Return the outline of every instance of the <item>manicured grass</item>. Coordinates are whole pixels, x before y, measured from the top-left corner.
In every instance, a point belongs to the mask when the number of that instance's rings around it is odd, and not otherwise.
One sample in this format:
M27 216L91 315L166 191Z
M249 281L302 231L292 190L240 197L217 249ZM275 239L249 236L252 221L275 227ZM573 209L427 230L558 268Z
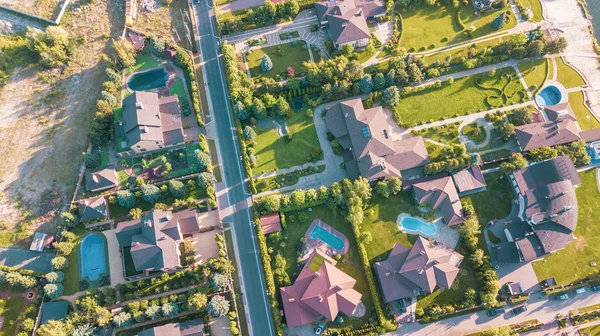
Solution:
M499 107L499 105L509 105L520 103L525 97L524 89L511 67L497 70L496 74L492 79L485 73L462 78L455 80L453 84L443 83L441 88L430 87L423 90L402 95L400 103L394 108L395 119L405 126L414 125L418 123L446 119L453 116L467 114ZM503 75L510 75L512 79L510 81ZM485 89L477 85L477 80Z
M246 56L252 77L258 77L263 76L273 78L277 80L282 80L287 78L287 70L288 66L292 66L295 71L295 75L298 76L304 71L303 62L310 61L310 56L308 50L303 49L304 42L302 41L294 45L292 43L288 43L276 46L256 49ZM266 54L270 57L274 67L268 72L263 72L260 66L262 58ZM279 49L283 50L283 54L281 57L278 52Z
M4 318L4 322L0 331L0 336L10 336L14 335L18 318L21 313L24 305L24 297L20 296L16 296L8 299L6 302L5 310L1 314Z
M579 332L582 335L599 336L600 334L600 324L596 325L580 329Z
M569 310L569 314L571 314L571 312L577 313L577 312L581 313L585 312L592 311L600 309L600 304L594 304L596 305L592 305L588 306L578 309L570 311Z
M169 89L169 94L178 96L181 107L181 111L183 116L187 116L191 115L191 111L190 106L183 79L177 77L173 84Z
M314 148L320 147L313 121L303 112L297 112L287 120L289 131L293 139L289 142L285 138L278 135L276 128L270 128L264 131L257 131L257 137L254 146L258 160L258 165L254 172L257 173L262 173L304 164L309 160L311 152Z
M297 266L297 255L296 244L305 233L308 227L313 220L317 218L336 229L346 236L350 245L350 249L337 264L336 267L351 276L357 281L353 288L362 294L362 301L366 308L366 314L356 322L351 324L358 327L363 325L372 316L373 306L370 291L361 261L351 226L345 219L343 214L337 209L332 210L324 206L314 207L310 213L306 210L290 212L286 213L287 223L287 228L281 233L287 238L283 240L288 243L283 247L276 247L276 251L280 252L285 258L287 262L287 271L292 282L296 279L297 274L300 270ZM301 222L299 212L303 212L306 216L305 220ZM295 221L290 221L292 214L295 218Z
M491 11L483 13L479 16L475 15L474 9L470 6L464 7L460 6L460 16L463 23L466 28L473 26L475 30L470 37L458 27L455 16L456 9L451 6L435 6L417 5L413 11L409 9L402 12L403 18L403 33L401 43L409 51L412 47L416 51L422 51L441 47L450 44L462 42L497 32L509 29L516 26L516 20L510 9L503 9L509 12L510 21L500 30L496 30L491 27L491 22L502 11Z
M136 57L136 65L128 69L127 70L127 74L131 74L138 71L141 71L157 67L162 65L162 62L157 61L156 59L151 56L151 52L149 47L145 47Z
M233 240L231 231L224 231L226 244L230 260L231 260L234 267L234 271L232 272L231 276L233 280L233 284L234 290L236 294L235 297L236 303L238 310L238 317L240 321L240 327L242 335L249 335L247 320L246 319L245 307L242 298L242 294L239 277L238 268L235 256L236 251L233 244Z
M358 57L357 56L357 61L362 64L363 63L367 61L373 56L376 54L374 53L369 53L365 50L360 50L362 51L357 51L356 53Z
M469 139L473 141L477 144L480 144L484 142L486 138L486 131L485 127L481 126L478 126L477 123L472 123L467 125L463 128L462 132L469 137Z
M487 231L487 234L490 241L494 244L499 244L501 241L501 239L495 235L492 231Z
M511 40L511 36L505 36L486 41L477 43L470 44L463 47L450 50L423 57L424 60L428 65L436 61L444 62L449 55L451 60L469 56L469 51L474 44L476 52L480 51L486 48L490 48L505 41Z
M572 88L584 85L585 82L581 75L570 66L565 63L561 56L556 58L558 70L558 75L557 80L567 88Z
M585 105L585 101L583 91L569 93L569 102L577 118L579 125L582 130L588 130L600 127L600 123L588 109Z
M527 8L528 7L530 8L533 14L533 16L532 21L536 22L540 22L543 18L543 13L542 6L540 0L519 0L520 3Z
M462 122L457 122L455 123L447 124L439 126L433 127L428 128L417 131L413 131L413 135L419 135L426 138L443 143L448 144L458 144L460 143L458 138L459 136L458 128Z
M208 141L210 154L211 155L212 165L212 171L214 176L217 181L218 182L222 182L221 170L219 168L219 163L217 151L216 144L214 140L209 139Z
M470 195L462 198L461 201L473 205L477 216L481 225L484 226L491 220L495 218L500 219L505 217L510 213L514 192L507 177L498 172L484 175L487 186L487 190L486 191Z
M554 253L543 260L533 263L533 267L536 273L538 279L544 279L550 277L555 277L558 284L567 284L583 278L590 274L599 272L597 268L590 265L593 261L597 263L600 259L600 230L598 230L597 210L600 203L600 194L596 182L595 169L579 173L582 183L576 190L579 211L579 215L577 227L574 233L577 239L566 246L566 248Z
M71 253L71 254L66 257L69 262L69 266L63 271L65 274L65 278L63 282L64 288L64 295L70 295L75 293L79 291L79 281L80 277L79 262L79 244L81 239L86 233L84 226L81 224L70 230L73 233L78 237L74 242L76 246Z
M541 89L546 79L548 68L548 60L543 58L542 59L534 60L518 64L519 71L522 73L526 83L534 95ZM533 85L537 86L535 90L531 90Z

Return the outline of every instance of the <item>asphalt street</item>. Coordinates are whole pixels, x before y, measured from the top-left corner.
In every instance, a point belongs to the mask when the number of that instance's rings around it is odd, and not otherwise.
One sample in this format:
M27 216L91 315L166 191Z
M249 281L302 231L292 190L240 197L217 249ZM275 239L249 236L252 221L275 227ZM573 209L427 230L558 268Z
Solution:
M229 208L231 214L221 220L232 223L235 239L236 249L240 262L238 266L241 272L244 286L243 295L249 317L249 326L253 335L274 335L272 319L269 308L264 277L257 246L249 206L251 202L250 195L244 190L244 176L240 160L240 155L235 136L236 132L232 117L228 99L218 39L215 35L214 18L214 12L206 0L201 0L196 6L198 17L198 33L202 58L205 83L199 83L199 85L206 85L212 117L218 137L218 145L225 185L227 190L227 197L219 200L226 199L227 204L219 204L220 209Z

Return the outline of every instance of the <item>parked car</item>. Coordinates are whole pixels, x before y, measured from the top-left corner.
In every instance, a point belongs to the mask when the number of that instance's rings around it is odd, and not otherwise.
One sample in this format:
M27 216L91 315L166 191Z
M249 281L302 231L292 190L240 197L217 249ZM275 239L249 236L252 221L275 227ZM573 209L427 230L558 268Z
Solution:
M564 300L569 299L569 295L565 293L566 294L561 294L556 296L556 299L559 300Z
M326 327L322 324L319 324L315 330L315 335L319 335L324 331L324 327Z
M526 306L523 306L519 307L512 309L512 313L513 315L517 315L526 311L527 311L527 307Z
M487 312L487 315L490 316L495 316L500 315L505 313L505 309L503 308L495 308L497 309L492 309Z
M593 291L600 291L600 285L594 285L596 286L592 286L591 289Z
M581 294L585 292L585 288L580 288L576 290L577 295L578 294Z

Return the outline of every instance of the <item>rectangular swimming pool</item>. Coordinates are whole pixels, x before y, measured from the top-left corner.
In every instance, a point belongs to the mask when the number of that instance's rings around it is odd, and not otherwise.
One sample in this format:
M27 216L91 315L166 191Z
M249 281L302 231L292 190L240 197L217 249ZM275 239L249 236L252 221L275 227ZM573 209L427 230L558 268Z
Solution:
M127 83L129 88L134 91L144 91L159 88L165 87L168 78L168 74L163 67L161 67L156 69L152 69L147 71L135 73L130 77Z
M344 249L344 242L343 240L324 228L320 225L315 225L309 235L311 239L317 239L323 242L328 245L332 248L336 250L340 251Z

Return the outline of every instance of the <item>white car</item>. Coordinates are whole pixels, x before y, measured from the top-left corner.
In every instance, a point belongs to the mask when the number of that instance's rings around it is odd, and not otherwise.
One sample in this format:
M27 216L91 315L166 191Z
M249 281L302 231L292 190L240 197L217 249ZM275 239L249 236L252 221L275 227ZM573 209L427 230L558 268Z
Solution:
M577 289L576 292L577 294L581 294L585 292L585 289L583 288L579 288L581 289Z

